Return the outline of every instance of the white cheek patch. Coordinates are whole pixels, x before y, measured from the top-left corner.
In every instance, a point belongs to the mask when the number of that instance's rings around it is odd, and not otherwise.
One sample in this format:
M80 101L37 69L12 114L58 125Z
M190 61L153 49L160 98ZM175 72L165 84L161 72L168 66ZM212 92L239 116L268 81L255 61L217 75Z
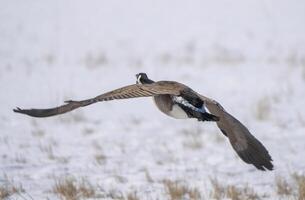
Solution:
M140 84L142 84L140 80L141 79L141 75L139 75L137 79L137 83Z

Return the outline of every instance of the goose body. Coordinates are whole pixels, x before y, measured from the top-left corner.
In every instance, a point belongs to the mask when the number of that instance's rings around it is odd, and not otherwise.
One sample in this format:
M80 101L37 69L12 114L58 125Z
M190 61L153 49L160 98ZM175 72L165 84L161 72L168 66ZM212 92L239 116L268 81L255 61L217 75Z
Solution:
M178 119L184 119L188 118L188 117L185 111L179 106L173 103L172 97L169 95L159 95L154 97L153 96L153 100L158 109L165 114L171 117Z
M161 81L155 82L149 79L145 73L140 73L136 75L137 79L137 83L113 90L87 100L77 101L70 100L65 102L66 104L57 107L44 109L21 109L17 107L14 111L15 112L28 115L34 117L48 117L65 113L81 107L84 107L98 102L107 101L118 99L122 99L144 97L152 97L158 109L167 115L177 119L194 118L200 121L214 121L220 130L229 140L233 148L241 159L245 162L253 165L260 170L272 170L273 168L272 159L267 150L259 140L254 137L246 127L238 120L230 114L216 101L200 94L194 91L186 85L173 81Z
M173 95L165 94L153 96L153 99L158 109L162 112L171 117L178 119L196 118L199 121L218 121L219 119L218 117L210 114L206 110L204 103L196 93L186 86L182 84L174 82L166 81L162 81L165 83L175 85L180 89L179 95ZM151 84L155 83L154 81L149 79L145 73L140 73L136 75L137 80L136 84Z

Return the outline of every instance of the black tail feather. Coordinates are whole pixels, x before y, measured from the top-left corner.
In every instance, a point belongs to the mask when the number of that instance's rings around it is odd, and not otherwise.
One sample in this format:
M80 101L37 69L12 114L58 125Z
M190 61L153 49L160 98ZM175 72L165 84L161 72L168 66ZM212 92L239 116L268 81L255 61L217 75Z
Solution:
M219 117L216 116L206 112L205 113L201 113L201 114L203 121L219 121Z

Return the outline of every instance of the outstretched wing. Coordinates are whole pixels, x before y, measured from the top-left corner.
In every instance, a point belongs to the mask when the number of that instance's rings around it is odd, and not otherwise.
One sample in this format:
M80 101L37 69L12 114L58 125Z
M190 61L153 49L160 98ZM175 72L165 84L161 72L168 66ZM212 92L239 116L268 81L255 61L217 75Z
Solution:
M272 159L267 150L259 140L255 138L243 124L229 113L225 111L223 107L217 102L213 100L203 96L199 95L204 102L205 102L206 106L210 112L214 115L218 116L221 120L217 121L217 126L219 127L223 134L227 136L233 148L237 153L241 159L245 162L249 164L253 164L257 169L262 170L267 170L265 169L272 170L273 168Z
M66 104L57 107L45 109L23 109L17 108L12 111L24 114L34 117L47 117L62 114L71 111L80 107L84 107L97 102L104 101L108 101L118 99L122 99L142 97L155 96L155 95L166 94L179 95L180 91L183 86L182 84L176 82L166 81L161 81L150 84L135 84L127 86L105 93L94 98L89 99L80 101L65 101Z

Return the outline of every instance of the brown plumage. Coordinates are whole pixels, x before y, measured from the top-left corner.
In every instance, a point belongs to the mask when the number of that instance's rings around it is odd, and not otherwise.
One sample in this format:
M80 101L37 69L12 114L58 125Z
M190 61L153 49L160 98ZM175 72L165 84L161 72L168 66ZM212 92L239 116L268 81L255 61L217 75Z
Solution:
M238 120L230 114L216 101L203 96L199 95L205 103L210 112L220 118L220 120L216 122L218 126L222 133L228 137L231 144L233 148L237 153L242 160L249 164L253 164L257 169L264 170L266 169L271 170L273 169L272 159L267 150L260 141L256 139L244 125Z
M243 124L231 115L216 101L201 95L197 93L188 87L180 83L171 81L163 81L153 82L147 78L150 82L146 84L134 84L111 91L90 99L79 101L66 101L66 104L61 106L47 109L19 109L21 108L14 109L14 112L25 114L34 117L47 117L62 114L71 111L80 107L84 107L97 102L140 97L147 97L151 96L155 98L155 101L165 101L157 107L162 111L167 114L168 110L166 107L167 105L172 106L174 102L169 102L169 97L181 97L188 102L191 106L195 106L198 110L201 101L205 107L207 107L211 114L205 112L212 120L205 118L200 121L216 121L217 125L223 134L228 137L233 148L244 162L254 165L257 169L264 170L272 170L273 168L272 159L267 150L249 131ZM193 114L192 118L200 119L201 118Z
M73 101L71 100L65 101L66 104L57 107L46 109L21 109L17 107L14 111L18 113L26 114L33 117L48 117L65 113L81 107L87 106L91 104L103 101L108 101L118 99L122 99L142 97L146 97L159 95L166 94L179 95L182 88L187 87L177 82L161 81L151 84L135 84L123 87L103 94L90 99L79 101Z

